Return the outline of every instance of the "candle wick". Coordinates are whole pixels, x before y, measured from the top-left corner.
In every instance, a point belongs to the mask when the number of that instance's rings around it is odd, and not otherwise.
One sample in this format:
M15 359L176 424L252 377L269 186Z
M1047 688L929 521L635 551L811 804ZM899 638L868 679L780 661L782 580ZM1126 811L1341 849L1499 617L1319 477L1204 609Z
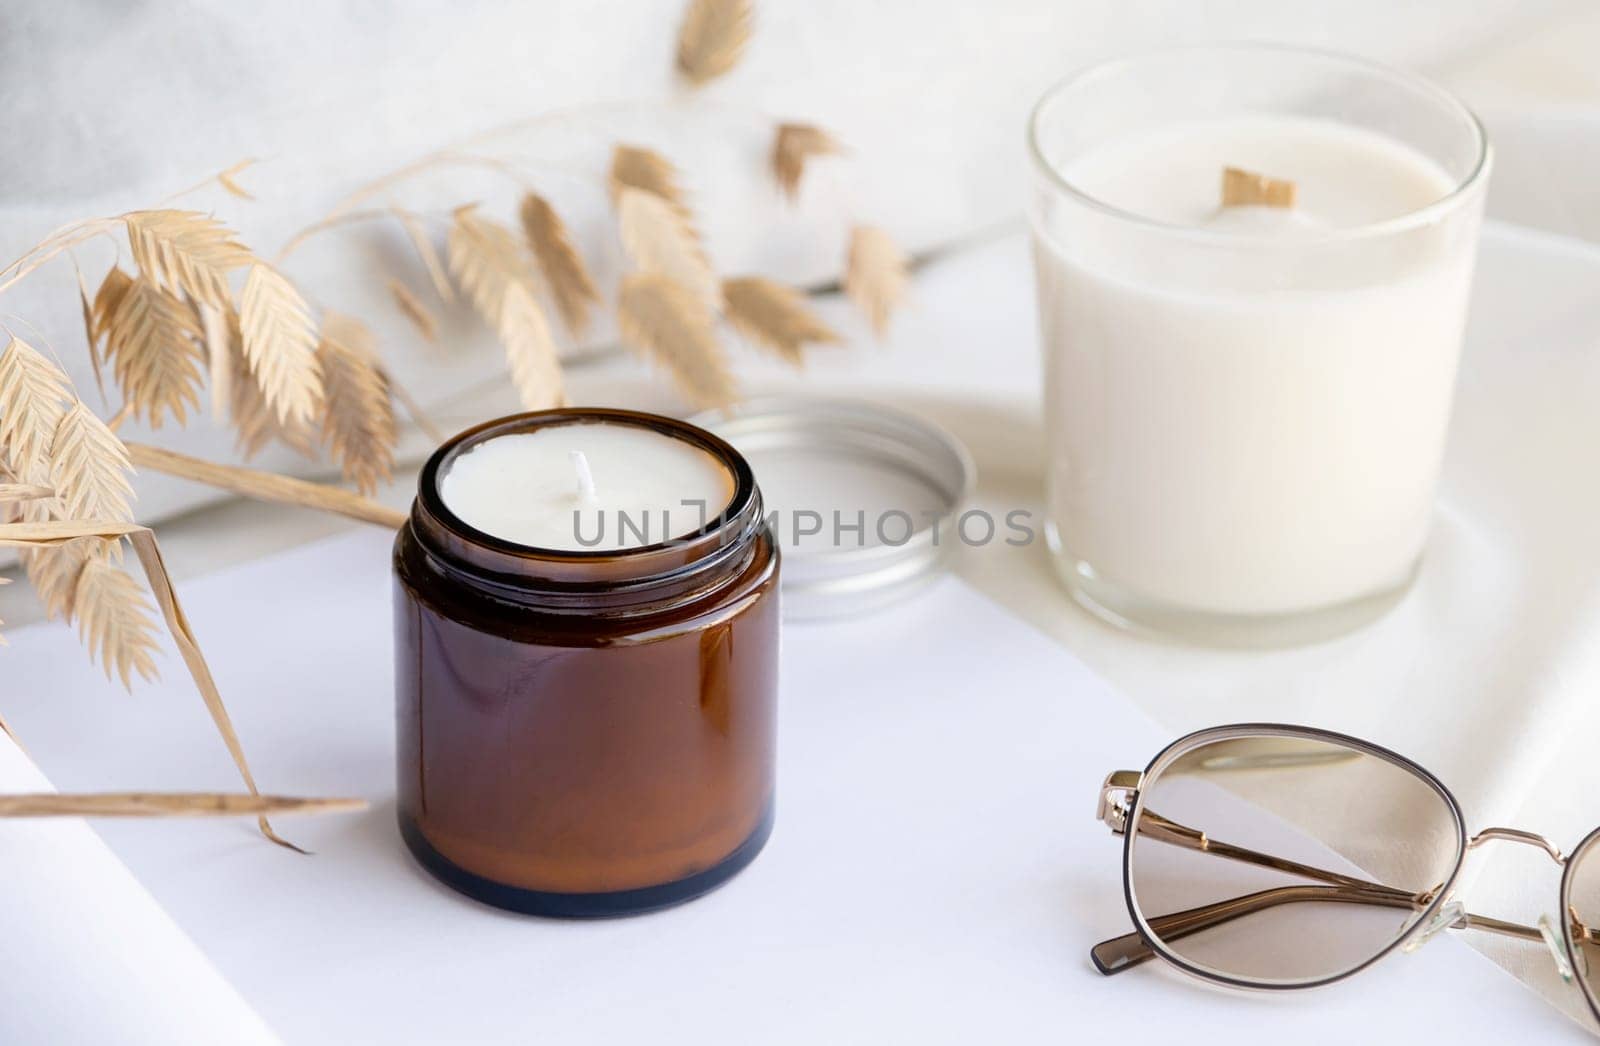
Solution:
M592 503L597 501L597 493L592 471L586 456L583 452L574 450L568 453L577 477L578 497L585 503Z

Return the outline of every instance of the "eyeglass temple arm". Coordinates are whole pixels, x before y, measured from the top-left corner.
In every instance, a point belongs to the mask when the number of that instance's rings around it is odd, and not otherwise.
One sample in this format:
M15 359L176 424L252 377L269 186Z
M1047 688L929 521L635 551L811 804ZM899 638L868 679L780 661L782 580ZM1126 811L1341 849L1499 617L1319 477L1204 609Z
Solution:
M1211 839L1203 831L1178 823L1148 809L1140 813L1137 831L1140 836L1229 859L1293 874L1325 884L1287 886L1269 889L1149 920L1150 929L1166 940L1178 939L1251 914L1288 903L1321 901L1363 903L1414 909L1417 899L1412 895L1383 885ZM1091 959L1102 974L1111 975L1140 964L1156 954L1138 931L1099 943L1091 951ZM1118 834L1125 834L1129 809L1103 793L1099 817ZM1107 781L1107 793L1128 780L1122 774L1113 774Z
M1384 887L1377 891L1365 891L1350 887L1317 885L1294 885L1270 889L1155 918L1148 921L1150 930L1166 941L1174 941L1258 912L1291 903L1354 903L1416 911L1430 900L1427 894L1411 895ZM1114 975L1153 958L1156 953L1140 932L1136 931L1098 943L1091 950L1091 959L1101 974ZM1543 937L1539 929L1465 912L1457 926L1538 942Z
M1165 941L1174 941L1261 911L1287 904L1302 902L1343 902L1415 910L1417 900L1411 895L1386 888L1367 890L1346 886L1305 884L1277 887L1150 919L1148 923L1151 930ZM1156 953L1140 932L1136 931L1098 943L1091 950L1091 959L1101 974L1114 975L1153 958Z
M1297 875L1329 885L1321 886L1298 885L1274 888L1149 920L1151 930L1167 940L1178 939L1272 907L1296 902L1334 902L1359 903L1415 910L1431 903L1433 891L1413 895L1399 889L1210 839L1205 833L1147 810L1140 812L1138 835L1234 860ZM1102 974L1113 975L1152 958L1156 954L1138 931L1099 943L1090 952L1093 961ZM1112 773L1103 792L1099 816L1118 834L1126 833L1127 806L1109 800L1113 791L1128 791L1129 772ZM1466 913L1461 926L1529 940L1543 939L1537 928Z
M1137 831L1140 836L1238 861L1293 874L1319 882L1352 887L1390 889L1380 884L1211 839L1202 831L1171 820L1149 809L1141 811ZM1137 791L1137 782L1143 776L1137 772L1119 771L1108 776L1102 791L1097 816L1117 834L1125 834L1133 796ZM1115 796L1120 792L1126 797L1120 801Z
M1170 820L1151 810L1141 812L1138 828L1138 835L1232 860L1298 875L1318 882L1355 888L1391 890L1382 884L1211 839L1204 832ZM1119 834L1125 831L1125 826L1113 828Z

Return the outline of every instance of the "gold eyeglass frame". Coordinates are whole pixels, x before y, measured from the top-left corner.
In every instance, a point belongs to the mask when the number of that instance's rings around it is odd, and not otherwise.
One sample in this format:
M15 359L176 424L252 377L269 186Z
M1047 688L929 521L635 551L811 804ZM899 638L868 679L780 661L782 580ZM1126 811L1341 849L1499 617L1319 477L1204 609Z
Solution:
M1110 977L1156 957L1197 979L1245 990L1301 990L1324 986L1356 975L1399 949L1412 950L1444 929L1475 929L1548 944L1565 978L1577 982L1596 1021L1600 1023L1600 992L1573 938L1600 945L1600 929L1582 925L1571 904L1575 870L1592 851L1600 861L1600 827L1591 832L1567 856L1546 837L1520 829L1488 826L1469 837L1459 801L1433 774L1405 757L1370 742L1328 730L1286 724L1250 723L1213 727L1185 735L1161 750L1143 771L1118 770L1107 776L1100 793L1096 817L1123 838L1123 892L1134 932L1100 942L1091 951L1091 959L1100 973ZM1147 789L1173 762L1197 748L1218 742L1254 738L1286 738L1324 742L1382 760L1413 775L1440 796L1454 821L1456 852L1448 874L1441 885L1418 894L1210 839L1204 832L1168 819L1142 805ZM1298 981L1274 981L1235 977L1186 960L1166 943L1275 906L1302 901L1343 902L1409 909L1417 914L1402 934L1366 960L1329 976ZM1165 915L1147 916L1140 910L1133 887L1134 840L1142 837L1293 874L1312 882L1272 888ZM1559 896L1560 928L1524 925L1473 914L1454 903L1453 893L1469 852L1494 840L1539 848L1562 868Z

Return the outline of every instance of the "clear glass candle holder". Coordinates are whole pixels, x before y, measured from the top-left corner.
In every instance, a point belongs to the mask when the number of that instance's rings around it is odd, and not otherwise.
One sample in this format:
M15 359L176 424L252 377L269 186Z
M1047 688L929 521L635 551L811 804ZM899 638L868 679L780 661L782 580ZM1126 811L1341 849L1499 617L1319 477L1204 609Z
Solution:
M1028 130L1033 172L1030 207L1043 343L1048 474L1046 531L1057 568L1077 601L1107 620L1209 642L1270 644L1326 637L1367 622L1394 603L1414 578L1427 535L1450 410L1490 159L1483 127L1457 99L1421 78L1352 58L1278 47L1242 45L1174 50L1101 65L1056 85L1039 102ZM1221 206L1225 165L1296 183L1295 206Z

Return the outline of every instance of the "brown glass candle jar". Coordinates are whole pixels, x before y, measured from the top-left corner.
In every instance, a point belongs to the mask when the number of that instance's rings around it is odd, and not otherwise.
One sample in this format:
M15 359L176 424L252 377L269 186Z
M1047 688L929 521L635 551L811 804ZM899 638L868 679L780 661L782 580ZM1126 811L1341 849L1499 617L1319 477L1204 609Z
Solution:
M715 888L748 864L763 847L772 826L779 631L778 554L749 465L727 442L684 422L625 410L565 409L513 416L468 430L445 443L424 466L411 514L394 547L398 818L407 847L432 874L459 891L498 907L543 915L585 917L631 914L676 904ZM517 545L470 527L449 510L440 495L440 481L457 456L486 439L548 426L590 422L636 425L688 442L708 452L731 471L734 491L725 511L685 538L623 551L552 551Z

